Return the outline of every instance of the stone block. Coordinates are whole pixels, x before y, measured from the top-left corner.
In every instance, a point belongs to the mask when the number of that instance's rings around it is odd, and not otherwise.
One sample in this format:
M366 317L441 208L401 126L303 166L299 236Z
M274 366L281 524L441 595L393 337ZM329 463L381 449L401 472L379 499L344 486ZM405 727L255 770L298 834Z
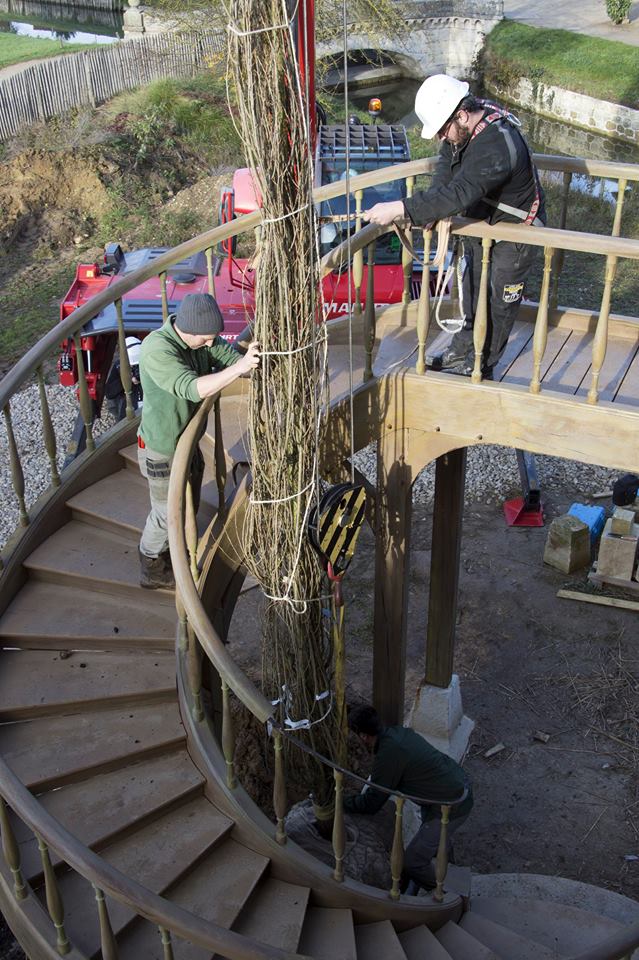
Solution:
M621 536L613 535L611 531L612 525L612 517L607 522L600 542L597 566L597 573L602 576L626 580L631 580L633 576L639 539L637 525L633 526L633 534Z
M423 736L430 744L460 762L467 749L470 736L475 724L471 719L464 715L459 677L454 673L448 688L440 688L423 682L417 693L413 707L408 720L408 725Z
M629 535L633 533L633 527L635 519L635 510L625 509L621 507L616 507L611 518L611 524L610 533L621 536Z
M544 551L544 562L554 567L564 573L570 573L590 564L591 556L590 531L588 525L578 518L571 515L566 515L556 519L551 523Z

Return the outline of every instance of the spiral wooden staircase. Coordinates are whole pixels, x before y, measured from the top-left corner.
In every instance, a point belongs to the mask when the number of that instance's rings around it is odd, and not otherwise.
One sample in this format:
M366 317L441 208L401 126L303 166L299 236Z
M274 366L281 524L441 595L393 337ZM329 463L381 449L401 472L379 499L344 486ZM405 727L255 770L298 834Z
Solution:
M242 442L244 398L241 392L217 398L203 444L207 465L198 539L183 484L197 426L186 432L174 467L172 547L179 601L169 591L147 592L138 587L137 541L148 508L146 487L136 468L134 420L125 421L79 458L35 505L26 506L18 450L5 412L16 489L24 524L4 551L0 597L0 805L3 855L0 859L0 907L30 960L67 956L81 960L206 960L272 960L307 956L321 960L547 960L564 957L605 960L629 956L639 942L639 932L577 908L525 900L470 899L458 892L458 879L450 875L441 898L391 896L349 878L338 884L329 869L291 842L278 843L278 830L242 789L242 772L234 764L229 698L235 692L262 722L268 718L268 705L234 663L232 648L223 643L244 573L232 530L245 505L245 489L233 486L231 466L246 459ZM500 443L638 471L639 325L635 319L610 317L605 300L598 315L554 309L550 301L552 251L566 244L639 260L639 241L589 237L551 229L537 231L548 266L541 305L524 315L493 384L416 372L406 359L417 339L421 357L430 337L428 291L375 317L370 288L355 370L373 373L354 392L356 450L376 441L379 449L378 502L382 510L406 503L412 481L427 462L474 443ZM351 448L341 394L348 378L344 351L336 335L330 352L334 402L324 456L325 474L338 477ZM3 408L64 335L81 329L90 312L84 307L49 335L0 385ZM256 214L192 240L154 263L153 270L258 223ZM55 462L56 449L44 398L42 415L46 450ZM510 229L465 224L464 231L497 238ZM616 175L639 180L639 169L615 165ZM428 161L421 161L392 176L427 172ZM135 274L114 291L116 297L145 278ZM201 577L194 583L192 558L197 549ZM353 180L353 191L366 186L373 174ZM371 332L377 318L374 363Z

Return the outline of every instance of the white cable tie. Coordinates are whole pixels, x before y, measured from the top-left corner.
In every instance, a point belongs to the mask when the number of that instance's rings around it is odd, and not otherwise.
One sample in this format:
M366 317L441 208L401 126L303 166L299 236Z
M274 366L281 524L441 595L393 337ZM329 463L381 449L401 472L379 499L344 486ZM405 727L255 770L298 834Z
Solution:
M330 696L330 692L328 689L319 694L315 695L315 701L318 702Z
M300 615L305 614L307 609L307 600L296 600L288 595L282 596L275 596L264 593L264 597L274 602L285 602L290 604L293 608L293 612ZM296 604L301 607L299 610L294 608Z
M278 30L285 30L289 29L289 22L282 24L277 24L262 28L244 31L239 30L234 24L227 24L227 31L232 33L238 37L247 37L259 34L271 32Z
M278 217L262 219L261 224L274 224L296 215L310 208L313 202L312 200L292 211L290 211Z
M306 718L298 721L294 721L287 717L284 722L285 722L285 726L292 730L305 729L310 729L311 725L310 720Z
M315 480L311 480L303 489L293 494L283 498L270 500L271 499L257 500L251 498L249 502L252 505L264 505L282 503L295 499L301 496L314 485Z

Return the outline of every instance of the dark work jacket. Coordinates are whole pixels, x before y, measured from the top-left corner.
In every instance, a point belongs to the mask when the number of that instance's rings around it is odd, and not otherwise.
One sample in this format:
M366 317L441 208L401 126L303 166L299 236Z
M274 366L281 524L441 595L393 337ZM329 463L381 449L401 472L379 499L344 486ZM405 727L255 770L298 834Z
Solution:
M459 149L444 141L441 148L430 188L404 200L406 213L416 226L458 215L490 222L523 222L516 217L482 201L485 196L529 213L535 198L535 182L530 155L525 140L517 128L506 120L497 120L487 126L476 136ZM541 202L537 215L544 224L546 220L543 195L541 190ZM494 111L486 109L484 117Z
M459 798L468 782L462 769L454 760L437 749L411 728L398 725L384 728L378 738L371 776L371 782L416 797L434 800L435 805L422 805L422 819L427 820L439 817L441 812L440 803ZM362 793L346 797L344 803L345 812L364 814L374 814L381 808L389 797L371 786ZM451 808L450 814L451 820L469 812L473 805L472 792L469 788L469 794L461 805Z

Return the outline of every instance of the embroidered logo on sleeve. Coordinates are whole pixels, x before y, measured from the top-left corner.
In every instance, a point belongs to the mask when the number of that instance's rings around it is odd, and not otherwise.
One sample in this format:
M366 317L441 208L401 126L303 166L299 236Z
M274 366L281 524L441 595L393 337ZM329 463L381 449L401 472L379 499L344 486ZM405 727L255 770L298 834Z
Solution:
M511 303L516 302L521 299L524 286L524 282L514 284L505 284L503 290L503 301L506 303Z

